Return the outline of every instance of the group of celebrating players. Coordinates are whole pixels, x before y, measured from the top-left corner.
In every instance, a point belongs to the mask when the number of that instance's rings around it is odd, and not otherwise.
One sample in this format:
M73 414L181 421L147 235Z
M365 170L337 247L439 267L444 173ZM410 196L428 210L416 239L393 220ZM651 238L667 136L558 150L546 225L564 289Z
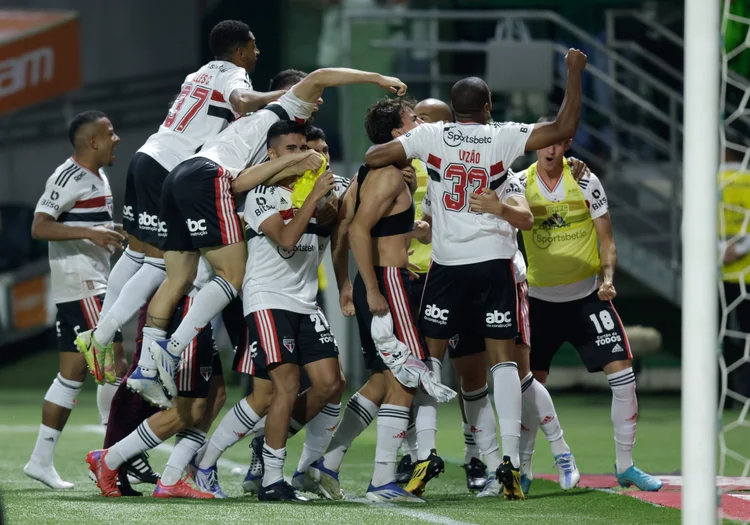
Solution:
M54 171L37 206L32 236L49 241L52 287L56 308L61 370L46 393L38 441L24 472L53 489L73 488L54 470L53 452L88 371L99 385L97 401L107 432L104 448L87 454L90 474L105 497L139 495L132 482L155 482L154 497L224 498L215 465L226 449L249 435L253 457L242 487L262 500L307 501L302 491L342 500L338 471L355 439L377 417L376 463L366 497L373 501L424 502L425 484L445 470L436 448L437 406L457 394L440 383L442 361L447 351L460 380L468 488L485 497L525 498L533 478L531 459L539 427L550 442L562 489L575 488L580 476L545 384L553 355L565 340L575 345L589 372L604 371L611 386L617 477L620 485L658 491L662 481L634 467L632 455L638 413L628 337L613 306L616 253L604 189L584 164L563 158L578 127L585 54L571 48L566 58L568 74L565 98L558 115L535 124L491 123L491 94L483 80L472 76L454 84L450 106L432 98L416 104L403 97L407 88L399 79L353 69L285 70L272 79L269 93L255 92L249 79L260 52L246 23L225 20L212 29L209 43L215 59L187 77L163 124L134 155L129 166L123 216L128 245L110 273L109 257L126 240L112 222L113 198L103 167L112 165L119 140L107 116L94 110L78 114L69 127L75 154ZM373 102L365 116L365 130L373 144L352 181L332 174L324 131L310 125L325 87L372 83L395 95ZM345 384L337 343L317 302L319 266L329 242L344 316L356 316L369 380L350 399L339 422ZM217 346L235 348L233 370L253 377L252 392L229 409L208 440L206 435L227 399ZM290 484L283 477L287 439L306 427L303 452ZM141 310L139 336L129 371L119 329ZM175 435L177 442L160 477L151 469L146 452ZM525 151L537 151L538 161L519 174L508 169ZM493 377L496 420L487 385L488 364ZM359 271L352 283L349 271L350 250ZM521 229L528 268L516 241Z

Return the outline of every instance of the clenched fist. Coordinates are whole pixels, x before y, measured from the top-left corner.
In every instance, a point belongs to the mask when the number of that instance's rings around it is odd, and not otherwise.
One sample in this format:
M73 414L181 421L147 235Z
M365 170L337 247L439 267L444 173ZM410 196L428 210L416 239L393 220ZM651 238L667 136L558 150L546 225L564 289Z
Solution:
M587 56L581 51L577 49L571 48L566 55L565 59L566 65L568 70L572 72L580 72L584 70L586 66L587 62Z

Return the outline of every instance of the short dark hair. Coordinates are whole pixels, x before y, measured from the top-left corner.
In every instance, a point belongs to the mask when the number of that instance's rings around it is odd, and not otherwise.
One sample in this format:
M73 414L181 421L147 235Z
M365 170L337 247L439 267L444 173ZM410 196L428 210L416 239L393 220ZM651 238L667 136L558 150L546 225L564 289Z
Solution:
M392 140L392 130L402 127L402 113L408 109L413 109L414 105L414 100L406 98L384 98L379 100L370 106L367 111L365 121L365 130L370 140L375 144L383 144Z
M490 103L490 91L485 81L478 77L467 77L455 83L451 90L451 101L454 111L459 114L468 115L475 114L481 112L485 104Z
M306 133L306 137L307 141L323 140L324 142L326 139L325 132L321 128L313 126L308 126Z
M270 128L267 135L266 147L270 149L271 142L279 137L291 134L298 134L306 137L307 128L304 124L300 124L293 121L282 120L273 124Z
M243 22L235 20L225 20L215 25L210 34L209 39L209 46L215 58L229 57L237 48L247 45L249 41L254 39L252 34L248 25Z
M269 91L273 91L285 89L289 89L307 76L307 73L299 70L292 69L288 69L280 72L270 80Z
M108 118L106 114L97 110L88 110L78 114L74 117L69 126L69 139L74 148L76 145L76 139L81 127L88 123L95 122L103 118Z

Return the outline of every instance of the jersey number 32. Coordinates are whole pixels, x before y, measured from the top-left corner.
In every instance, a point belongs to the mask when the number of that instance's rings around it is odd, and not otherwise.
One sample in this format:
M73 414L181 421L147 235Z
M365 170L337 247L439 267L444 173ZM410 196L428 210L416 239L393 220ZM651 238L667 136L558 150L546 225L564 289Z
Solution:
M464 210L468 202L468 198L469 192L475 192L485 187L488 187L489 179L487 171L483 168L474 166L467 169L463 164L451 164L445 169L444 178L453 184L451 191L446 191L443 196L443 201L444 205L447 210L459 212Z

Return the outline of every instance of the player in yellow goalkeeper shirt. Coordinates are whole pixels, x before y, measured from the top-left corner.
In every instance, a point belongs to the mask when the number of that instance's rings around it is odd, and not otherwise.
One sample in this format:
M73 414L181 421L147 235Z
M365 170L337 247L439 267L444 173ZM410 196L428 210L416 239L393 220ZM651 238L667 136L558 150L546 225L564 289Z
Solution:
M564 342L573 343L589 372L604 371L613 393L612 416L616 446L616 471L618 482L623 486L635 485L642 490L654 491L661 489L662 481L634 467L632 456L638 410L631 351L624 328L612 302L616 295L613 281L617 258L606 194L599 180L594 174L586 174L577 182L563 156L573 141L569 140L537 151L538 161L519 174L534 218L534 228L523 232L524 246L528 261L529 300L532 343L530 358L534 379L542 383L546 381L553 356ZM537 428L530 428L531 432L522 432L521 449L533 450L533 443L524 445L524 438L534 440Z

